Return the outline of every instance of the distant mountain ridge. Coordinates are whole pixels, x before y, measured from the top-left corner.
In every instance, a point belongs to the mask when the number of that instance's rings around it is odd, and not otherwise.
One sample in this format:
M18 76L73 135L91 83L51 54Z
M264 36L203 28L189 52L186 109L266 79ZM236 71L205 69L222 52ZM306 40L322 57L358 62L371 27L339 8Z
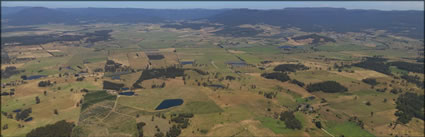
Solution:
M390 11L368 10L349 10L342 8L286 8L279 10L263 10L241 9L237 9L225 12L208 18L209 21L234 26L245 24L266 24L280 26L284 28L293 27L301 28L301 30L309 32L331 31L342 32L357 32L366 29L380 29L387 30L392 33L423 39L424 33L424 11ZM410 31L407 33L403 32L405 31Z
M296 27L308 32L332 31L339 32L358 32L367 29L384 30L397 35L410 36L408 37L423 39L424 35L424 11L390 11L368 10L348 10L344 8L291 8L267 10L247 9L219 9L215 10L207 9L151 9L129 8L65 8L51 9L39 7L16 7L16 10L12 7L2 7L2 23L6 25L29 25L53 23L78 24L85 23L107 22L114 23L136 23L140 22L153 23L163 23L172 22L178 20L207 20L213 23L218 23L230 26L236 26L244 24L267 24L277 26L284 28L292 27Z

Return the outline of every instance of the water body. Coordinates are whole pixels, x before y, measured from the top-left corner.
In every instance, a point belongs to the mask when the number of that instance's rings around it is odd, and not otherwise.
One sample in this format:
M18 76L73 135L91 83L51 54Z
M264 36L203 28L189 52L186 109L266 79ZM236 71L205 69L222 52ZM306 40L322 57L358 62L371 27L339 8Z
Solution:
M214 88L226 88L222 85L216 84L210 84L212 85L207 85Z
M181 99L168 99L164 100L159 104L155 110L159 110L166 109L171 107L178 106L182 104L183 104L183 100Z
M182 61L180 64L182 65L193 64L193 61Z
M240 61L235 61L231 62L227 62L227 64L234 66L246 66L247 65L246 62Z
M112 76L111 78L114 80L119 80L120 78L119 74L118 76Z
M16 112L15 113L21 112L21 109L17 109L12 112Z
M47 75L34 75L27 77L26 81L27 80L29 80L38 79L43 77L47 77Z
M118 94L121 95L131 96L135 94L135 92L131 91L127 91L129 92L122 92Z
M278 47L278 48L283 49L288 49L297 48L294 46L285 45L283 46Z

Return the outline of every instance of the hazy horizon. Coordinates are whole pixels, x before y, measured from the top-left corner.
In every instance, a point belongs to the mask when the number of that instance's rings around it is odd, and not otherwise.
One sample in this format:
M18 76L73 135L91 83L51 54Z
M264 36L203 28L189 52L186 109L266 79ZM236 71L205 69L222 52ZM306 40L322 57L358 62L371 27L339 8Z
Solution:
M179 2L120 2L116 1L112 2L84 2L80 1L70 2L25 2L21 1L17 2L5 1L7 2L1 2L2 7L35 7L58 8L133 8L156 9L241 9L241 8L266 10L271 9L298 8L318 8L322 7L331 8L359 9L368 10L383 10L387 11L392 10L424 10L424 1L413 1L379 2L370 1L356 2L351 1L341 2L318 2L314 1L290 2L285 1L277 2L242 2L238 1L230 2L223 2L219 1L213 2L209 1L205 2L191 2L187 1Z

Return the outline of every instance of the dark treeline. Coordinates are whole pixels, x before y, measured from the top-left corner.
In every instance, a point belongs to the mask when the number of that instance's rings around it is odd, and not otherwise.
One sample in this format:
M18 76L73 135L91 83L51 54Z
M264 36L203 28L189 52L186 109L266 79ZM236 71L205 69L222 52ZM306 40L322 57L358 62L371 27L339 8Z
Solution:
M295 79L294 79L289 82L297 85L301 87L304 87L305 84L302 82Z
M302 129L302 125L300 121L294 116L293 112L285 111L286 112L281 112L280 116L280 120L283 121L284 121L286 128L293 129Z
M181 76L185 75L184 74L184 69L175 67L174 66L172 67L156 69L148 69L143 71L140 77L133 85L134 88L143 88L139 85L142 81L146 80L163 77L168 78L173 78Z
M398 61L397 62L393 62L387 63L392 66L396 66L397 68L405 70L411 72L421 73L424 74L425 68L424 69L424 64L418 64L406 62Z
M179 24L170 24L162 25L161 27L165 28L169 28L182 29L188 28L192 29L197 30L208 27L215 27L218 25L215 25L207 23L189 23L183 22Z
M310 34L308 35L304 35L291 38L294 40L298 40L313 39L312 43L310 44L319 44L321 42L337 42L333 39L328 37L322 36L315 34ZM323 39L323 41L320 40Z
M396 103L398 111L395 112L395 115L399 118L396 120L404 124L408 123L413 117L415 117L424 120L424 95L419 95L415 93L406 92L398 97Z
M41 127L34 129L27 134L26 137L70 137L71 135L72 130L74 126L74 124L72 123L66 122L64 119L53 124L51 124Z
M53 84L49 81L51 80L46 80L48 81L40 81L38 85L40 87L45 87L50 86Z
M231 81L237 79L235 77L231 76L226 76L225 79Z
M367 69L376 71L384 74L391 75L393 75L392 74L389 68L389 65L385 64L386 59L380 57L376 57L377 56L373 57L367 57L366 59L359 63L353 64L355 66Z
M110 34L109 33L113 31L111 30L102 30L98 31L94 31L93 33L87 33L86 36L87 37L86 42L92 43L101 41L105 41L110 39L112 38Z
M322 91L328 93L332 93L345 92L349 90L345 87L339 84L338 82L334 81L326 81L324 82L316 83L307 85L306 89L310 92L318 91Z
M184 69L187 70L191 70L196 72L201 75L207 75L210 73L200 70L201 69L189 68Z
M117 90L117 91L124 87L124 84L119 83L115 83L107 81L103 81L103 89Z
M143 137L144 136L143 127L147 124L143 122L139 122L139 124L138 122L136 126L137 126L138 133L138 137Z
M160 54L150 54L152 55L148 55L146 56L150 59L148 60L160 60L164 58L164 56Z
M54 34L44 35L24 36L20 36L2 37L1 40L1 44L4 45L7 43L19 43L15 45L18 45L24 46L27 45L36 45L49 43L54 42L61 42L78 41L85 40L83 39L87 37L86 42L95 42L107 40L111 38L109 33L113 31L111 30L102 30L100 31L96 31L93 33L87 33L83 35L62 35Z
M257 30L252 28L248 28L232 27L222 27L224 28L218 31L214 32L213 33L220 36L240 37L254 37L259 34L264 32L262 31L264 30Z
M425 87L424 84L425 82L420 80L421 79L417 76L402 75L401 78L406 80L408 82L416 84L418 87L423 89Z
M10 67L6 67L4 71L2 68L1 73L1 77L4 78L8 78L12 76L13 75L19 74L20 72L24 72L24 70L19 70L15 68L17 67L11 66Z
M1 32L3 33L8 32L13 32L28 31L41 31L44 29L39 29L35 27L15 27L13 28L1 28Z
M283 82L290 80L290 78L287 74L278 72L273 72L271 73L262 73L261 76L267 79L275 79L280 81Z
M107 72L127 72L134 71L131 68L127 66L123 66L122 64L114 62L113 60L107 60L106 65L105 63L104 71Z
M377 79L371 78L368 78L364 79L361 81L372 86L375 86L379 84L380 83L375 80Z
M294 72L298 70L308 70L309 68L302 64L281 64L277 66L272 70L276 71L287 72Z

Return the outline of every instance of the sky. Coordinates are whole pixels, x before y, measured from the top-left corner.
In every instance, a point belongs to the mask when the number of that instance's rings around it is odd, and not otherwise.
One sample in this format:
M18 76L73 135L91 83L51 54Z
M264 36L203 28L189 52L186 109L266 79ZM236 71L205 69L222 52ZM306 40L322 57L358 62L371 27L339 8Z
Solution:
M126 2L111 1L107 2L103 1L96 1L98 2L90 1L85 2L81 1L61 1L63 2L55 1L36 1L38 2L30 1L21 1L17 2L7 1L1 1L2 7L27 6L32 6L52 8L80 8L93 7L116 8L139 8L162 9L191 9L195 8L212 9L235 8L264 9L282 9L288 7L333 7L337 8L358 9L365 9L388 10L424 10L424 1L340 1L336 2L326 1L314 1L316 2L308 1L270 1L266 2L252 1L207 1L203 2L199 1L179 1L167 2L163 1L158 2L150 1L124 1Z

